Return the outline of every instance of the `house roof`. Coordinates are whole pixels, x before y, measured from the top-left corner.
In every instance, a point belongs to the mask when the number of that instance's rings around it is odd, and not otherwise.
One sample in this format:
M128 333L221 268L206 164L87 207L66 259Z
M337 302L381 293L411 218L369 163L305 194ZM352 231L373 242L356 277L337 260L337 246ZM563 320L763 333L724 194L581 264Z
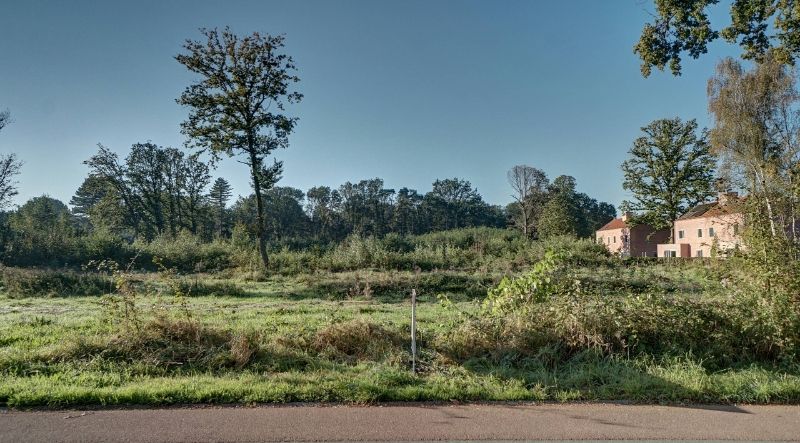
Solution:
M745 198L735 197L728 197L732 200L725 204L721 204L717 201L699 204L689 210L677 219L682 220L704 217L705 218L733 214L740 212L739 203L743 201Z
M616 229L620 229L628 227L626 223L620 218L615 218L597 230L600 231Z

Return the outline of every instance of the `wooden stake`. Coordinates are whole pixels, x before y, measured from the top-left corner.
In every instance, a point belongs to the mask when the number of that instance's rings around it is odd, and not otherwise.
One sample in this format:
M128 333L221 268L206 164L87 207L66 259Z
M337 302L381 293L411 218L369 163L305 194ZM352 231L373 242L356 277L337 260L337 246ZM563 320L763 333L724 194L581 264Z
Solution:
M417 352L416 341L416 290L412 288L411 299L411 342L412 364L412 372L416 374L416 356Z

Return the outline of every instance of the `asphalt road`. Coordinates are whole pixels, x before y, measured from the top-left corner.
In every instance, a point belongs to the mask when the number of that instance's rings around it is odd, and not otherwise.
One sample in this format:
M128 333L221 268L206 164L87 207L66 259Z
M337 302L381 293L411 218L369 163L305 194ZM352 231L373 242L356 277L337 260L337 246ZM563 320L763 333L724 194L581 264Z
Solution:
M352 406L215 407L194 408L40 411L0 411L0 442L203 442L322 441L407 441L464 440L727 440L800 441L800 406L646 406L603 404L552 404L536 405L481 404L477 405L395 405L362 407Z

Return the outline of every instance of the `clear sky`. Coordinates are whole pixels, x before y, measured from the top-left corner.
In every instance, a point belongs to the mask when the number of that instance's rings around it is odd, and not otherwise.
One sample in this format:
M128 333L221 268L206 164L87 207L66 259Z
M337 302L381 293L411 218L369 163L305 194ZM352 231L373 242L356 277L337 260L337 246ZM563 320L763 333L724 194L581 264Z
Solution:
M515 164L528 164L545 170L551 178L564 173L576 177L579 190L617 205L625 198L619 166L642 125L661 117L697 118L701 125L709 125L704 88L716 62L725 55L737 55L737 49L717 42L701 60L685 60L683 77L657 73L644 80L632 48L653 6L648 0L570 1L423 1L144 1L68 1L4 0L0 17L0 109L9 109L15 122L0 133L0 153L15 152L25 161L17 203L45 193L67 202L89 171L83 163L101 143L124 155L133 143L149 140L160 145L180 147L184 141L178 126L188 113L173 101L193 78L174 58L186 38L200 38L197 28L230 26L237 33L263 32L286 35L288 52L298 64L304 101L290 110L301 119L288 149L276 153L286 166L280 185L304 189L381 176L390 188L410 187L427 193L434 179L458 176L471 181L489 203L504 204L511 200L505 172ZM247 169L231 159L213 172L230 180L237 194L249 194Z

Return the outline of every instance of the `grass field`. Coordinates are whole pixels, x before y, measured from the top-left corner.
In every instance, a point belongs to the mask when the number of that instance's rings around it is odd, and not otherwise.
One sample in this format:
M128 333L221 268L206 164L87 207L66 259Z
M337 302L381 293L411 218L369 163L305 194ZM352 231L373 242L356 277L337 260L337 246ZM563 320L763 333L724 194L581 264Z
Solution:
M800 402L800 366L792 359L729 358L703 355L704 338L670 351L642 352L643 346L605 347L591 343L573 344L564 335L539 344L519 344L529 330L529 326L510 328L518 319L494 323L505 330L487 342L491 334L469 328L477 324L485 292L498 278L459 273L419 274L374 272L272 278L262 282L201 280L211 286L234 288L237 295L178 297L155 293L135 297L135 313L127 317L99 296L49 297L0 297L0 403L10 407L136 404L333 402L516 400L626 400L640 402ZM668 304L652 304L653 309L704 296L715 284L691 269L674 279L661 276L664 270L582 271L580 278L602 292L616 291L621 301L649 286L671 298ZM432 291L423 291L418 309L421 372L412 375L409 355L410 305L404 289L410 280L419 282L428 277L433 285L451 286L442 299ZM621 332L606 333L612 346L616 334L659 342L661 332L619 327ZM584 304L565 309L556 302L542 307L556 315L573 315ZM653 318L665 316L666 328L671 321L662 311L652 311Z

